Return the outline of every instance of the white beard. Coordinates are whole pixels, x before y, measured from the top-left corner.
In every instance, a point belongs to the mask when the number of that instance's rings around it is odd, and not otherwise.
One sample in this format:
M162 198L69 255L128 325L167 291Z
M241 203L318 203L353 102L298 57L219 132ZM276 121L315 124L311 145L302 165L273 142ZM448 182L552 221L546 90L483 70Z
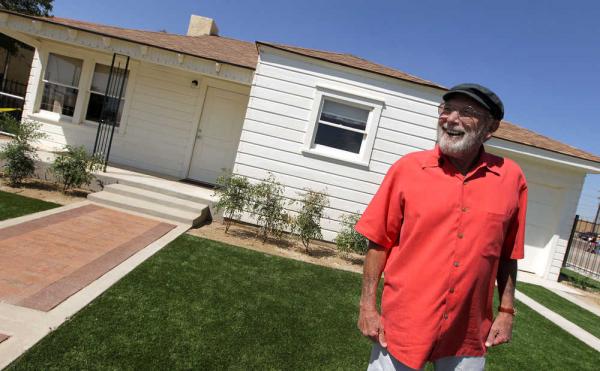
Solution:
M455 126L451 127L445 122L442 126L438 125L437 136L437 141L442 153L448 156L456 158L460 158L466 155L478 151L481 145L485 142L487 133L487 125L481 125L477 131L467 131L462 127ZM447 133L446 130L450 130L456 132L463 132L464 134L457 136L452 136Z

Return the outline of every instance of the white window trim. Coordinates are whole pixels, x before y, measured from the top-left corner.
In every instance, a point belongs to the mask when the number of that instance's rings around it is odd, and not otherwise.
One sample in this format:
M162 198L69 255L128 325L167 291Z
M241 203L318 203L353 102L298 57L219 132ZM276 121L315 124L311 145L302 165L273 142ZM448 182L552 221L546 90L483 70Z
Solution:
M304 155L317 157L336 162L340 162L368 168L375 140L375 137L382 111L385 105L385 100L354 93L349 93L343 92L340 88L333 89L329 87L321 86L317 86L307 131L302 152ZM321 110L325 99L360 108L369 111L367 122L365 129L365 136L361 145L360 152L356 154L322 145L314 144L315 137L320 120Z
M112 55L91 52L51 42L48 42L41 46L43 57L43 64L40 78L40 82L37 87L35 106L30 118L39 119L47 123L63 125L63 124L96 129L99 123L93 121L85 120L94 70L96 63L111 65ZM78 93L74 112L73 116L65 116L59 113L41 109L41 102L44 88L45 72L47 65L48 57L50 53L67 56L83 60L83 64L78 87ZM126 132L132 95L135 82L135 77L138 67L138 61L130 60L128 68L129 73L128 82L123 94L124 104L120 125L115 131L120 136L124 136Z

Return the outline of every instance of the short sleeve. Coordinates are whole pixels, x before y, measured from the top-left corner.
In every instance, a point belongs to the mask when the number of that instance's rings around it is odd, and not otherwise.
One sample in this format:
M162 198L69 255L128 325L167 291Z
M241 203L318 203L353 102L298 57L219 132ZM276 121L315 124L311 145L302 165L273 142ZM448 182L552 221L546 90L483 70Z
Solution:
M524 259L524 251L525 231L526 223L527 203L528 189L524 179L519 190L518 210L515 213L510 223L503 246L501 256L504 259Z
M362 215L355 227L356 231L364 236L371 241L387 249L393 247L398 241L403 218L403 203L401 181L401 159L390 168L378 190Z

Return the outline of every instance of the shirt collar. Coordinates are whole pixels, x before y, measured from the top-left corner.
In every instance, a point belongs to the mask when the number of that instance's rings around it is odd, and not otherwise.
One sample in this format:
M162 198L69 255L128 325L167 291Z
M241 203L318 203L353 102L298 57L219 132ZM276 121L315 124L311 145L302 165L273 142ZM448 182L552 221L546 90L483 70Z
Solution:
M496 175L500 175L498 168L498 160L499 158L486 152L484 146L482 145L479 152L478 161L472 170L477 170L482 167L486 167L488 170ZM434 149L422 164L422 168L435 167L442 167L447 160L441 151L438 144L436 144Z

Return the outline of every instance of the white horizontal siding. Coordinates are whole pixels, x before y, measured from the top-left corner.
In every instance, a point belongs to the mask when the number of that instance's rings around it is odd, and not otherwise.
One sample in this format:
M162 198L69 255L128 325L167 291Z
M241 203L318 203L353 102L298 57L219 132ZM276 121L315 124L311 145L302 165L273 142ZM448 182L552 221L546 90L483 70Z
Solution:
M268 137L260 134L244 131L242 134L240 146L238 151L242 153L247 153L251 155L259 154L263 157L276 159L282 162L293 164L297 164L301 162L304 166L322 173L324 177L329 174L342 176L348 179L354 179L374 184L379 185L383 179L382 175L363 169L357 169L349 174L347 167L343 165L328 166L326 162L322 160L304 156L299 152L300 145L281 139ZM268 141L269 146L262 144Z
M192 79L200 80L198 75L175 69L140 62L130 79L128 89L134 92L126 100L126 114L122 119L121 126L115 134L111 151L111 162L130 166L172 176L184 176L189 158L192 133L193 129L197 124L199 112L200 89L190 87ZM45 123L42 129L47 136L42 143L44 147L61 150L66 144L77 145L85 145L88 149L92 149L96 134L96 126L91 124L80 125L64 123Z
M185 171L189 149L189 142L196 119L197 107L200 91L191 87L191 81L199 78L195 75L174 69L143 63L139 67L133 86L134 92L131 99L128 117L124 127L125 133L115 136L111 158L114 162L173 176L181 176Z
M436 134L437 98L432 89L422 88L401 82L397 84L379 79L366 77L359 72L355 74L296 58L262 53L254 80L235 165L234 172L256 181L266 178L270 172L286 187L286 195L293 200L302 189L325 190L329 196L329 207L325 210L327 223L322 225L329 239L333 238L340 227L339 218L350 213L362 212L373 196L390 166L404 154L433 147ZM375 134L375 142L368 168L362 167L303 154L307 130L313 123L309 121L315 102L316 86L332 87L332 83L342 92L359 96L380 98L385 101L378 130Z

